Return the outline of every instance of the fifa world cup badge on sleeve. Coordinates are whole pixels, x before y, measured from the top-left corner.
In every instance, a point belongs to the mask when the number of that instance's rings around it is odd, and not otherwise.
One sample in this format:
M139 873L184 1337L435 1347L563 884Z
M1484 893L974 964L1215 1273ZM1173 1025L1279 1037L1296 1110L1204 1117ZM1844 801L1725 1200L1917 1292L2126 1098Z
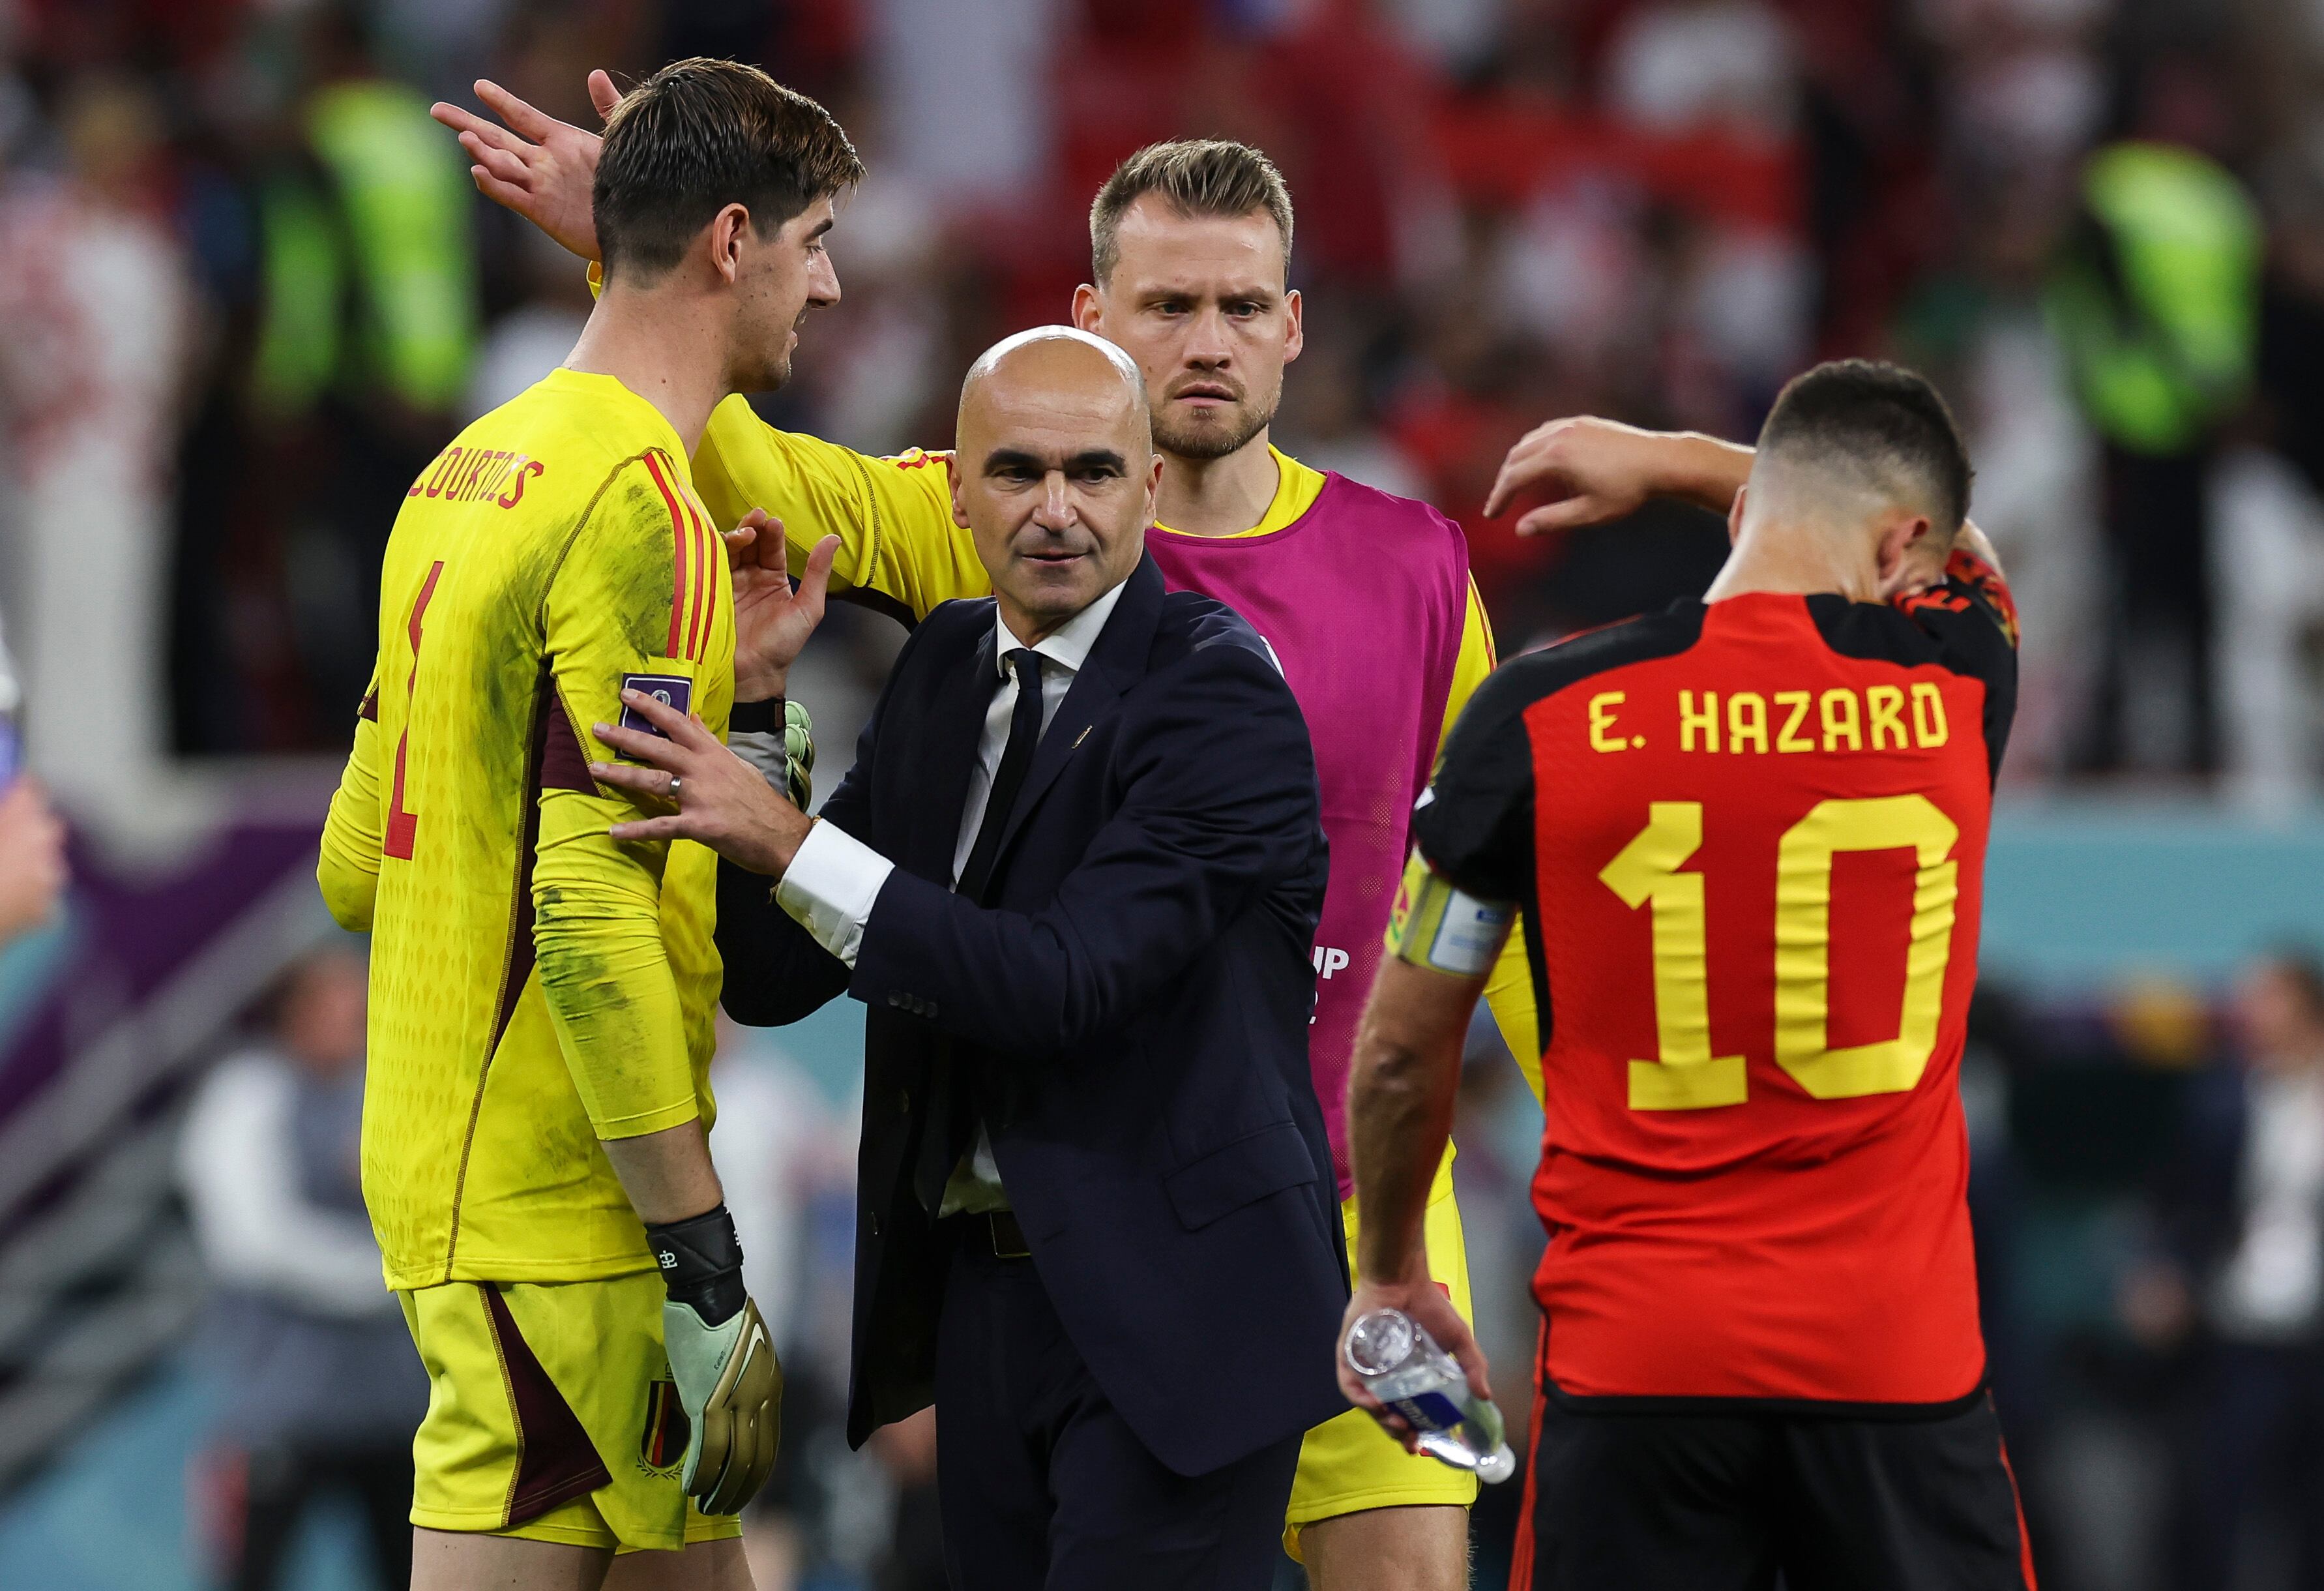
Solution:
M690 713L692 680L685 676L650 674L626 674L622 677L621 689L634 689L684 715ZM663 732L641 713L624 704L619 722L622 727L667 738Z
M1413 965L1457 976L1480 976L1491 968L1514 920L1515 908L1471 897L1435 874L1416 847L1409 858L1392 911L1386 937L1387 953Z

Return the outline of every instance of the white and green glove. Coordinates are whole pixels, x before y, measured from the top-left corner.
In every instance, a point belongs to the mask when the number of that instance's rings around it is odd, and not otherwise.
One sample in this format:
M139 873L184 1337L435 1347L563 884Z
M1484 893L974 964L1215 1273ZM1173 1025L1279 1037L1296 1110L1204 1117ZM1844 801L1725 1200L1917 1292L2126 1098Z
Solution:
M811 798L815 750L811 720L807 709L800 704L779 697L755 702L736 702L731 711L728 746L752 764L773 787L784 793L802 812L807 809Z
M760 1311L744 1291L741 1272L742 1253L731 1216L723 1204L700 1216L646 1230L668 1292L663 1309L665 1351L690 1429L680 1483L705 1514L738 1514L770 1475L779 1450L783 1374Z

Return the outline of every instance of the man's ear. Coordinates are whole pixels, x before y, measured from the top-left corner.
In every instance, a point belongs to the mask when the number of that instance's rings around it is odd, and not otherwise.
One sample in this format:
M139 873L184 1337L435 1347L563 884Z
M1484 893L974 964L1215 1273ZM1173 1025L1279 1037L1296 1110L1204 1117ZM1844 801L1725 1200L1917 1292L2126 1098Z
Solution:
M1077 328L1093 335L1102 336L1103 310L1101 291L1092 284L1084 282L1075 287L1071 310L1073 325Z
M1293 289L1286 295L1287 334L1286 350L1286 364L1298 359L1304 348L1304 307L1301 292Z
M1893 521L1883 529L1877 550L1877 568L1884 587L1890 583L1913 555L1916 548L1924 548L1932 532L1932 521L1923 514Z
M710 257L713 267L730 286L739 280L741 270L741 253L743 241L752 226L749 210L739 203L729 203L714 217L709 227Z
M1738 541L1743 523L1748 488L1748 484L1738 488L1731 504L1728 519L1727 527L1730 548Z
M1877 596L1883 602L1930 589L1943 583L1950 550L1950 538L1939 537L1926 515L1896 521L1884 530L1876 553L1878 578Z
M965 512L963 493L964 479L963 467L959 451L957 446L945 458L948 483L950 505L955 525L963 529L970 529L970 523Z

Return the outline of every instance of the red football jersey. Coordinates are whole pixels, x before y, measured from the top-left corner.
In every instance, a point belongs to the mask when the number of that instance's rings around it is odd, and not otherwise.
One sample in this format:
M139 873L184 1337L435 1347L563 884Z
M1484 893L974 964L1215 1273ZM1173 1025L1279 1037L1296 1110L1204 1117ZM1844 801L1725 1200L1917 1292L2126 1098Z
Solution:
M1535 1287L1547 1320L1543 1374L1563 1399L1707 1399L1829 1404L1941 1404L1974 1393L1985 1374L1966 1195L1969 1149L1955 1082L1974 976L1992 784L2015 701L2014 617L1991 569L1959 554L1944 587L1895 607L1772 593L1688 604L1511 661L1480 689L1451 738L1414 830L1426 863L1468 893L1523 906L1542 1011L1547 1126L1533 1196L1549 1237Z

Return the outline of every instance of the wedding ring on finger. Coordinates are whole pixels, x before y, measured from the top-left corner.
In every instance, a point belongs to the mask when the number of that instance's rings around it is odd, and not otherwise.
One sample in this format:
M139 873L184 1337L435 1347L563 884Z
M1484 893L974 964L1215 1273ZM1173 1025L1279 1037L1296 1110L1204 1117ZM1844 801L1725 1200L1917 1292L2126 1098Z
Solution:
M681 790L681 778L677 775L671 775L665 791L667 799L675 801L679 800Z

